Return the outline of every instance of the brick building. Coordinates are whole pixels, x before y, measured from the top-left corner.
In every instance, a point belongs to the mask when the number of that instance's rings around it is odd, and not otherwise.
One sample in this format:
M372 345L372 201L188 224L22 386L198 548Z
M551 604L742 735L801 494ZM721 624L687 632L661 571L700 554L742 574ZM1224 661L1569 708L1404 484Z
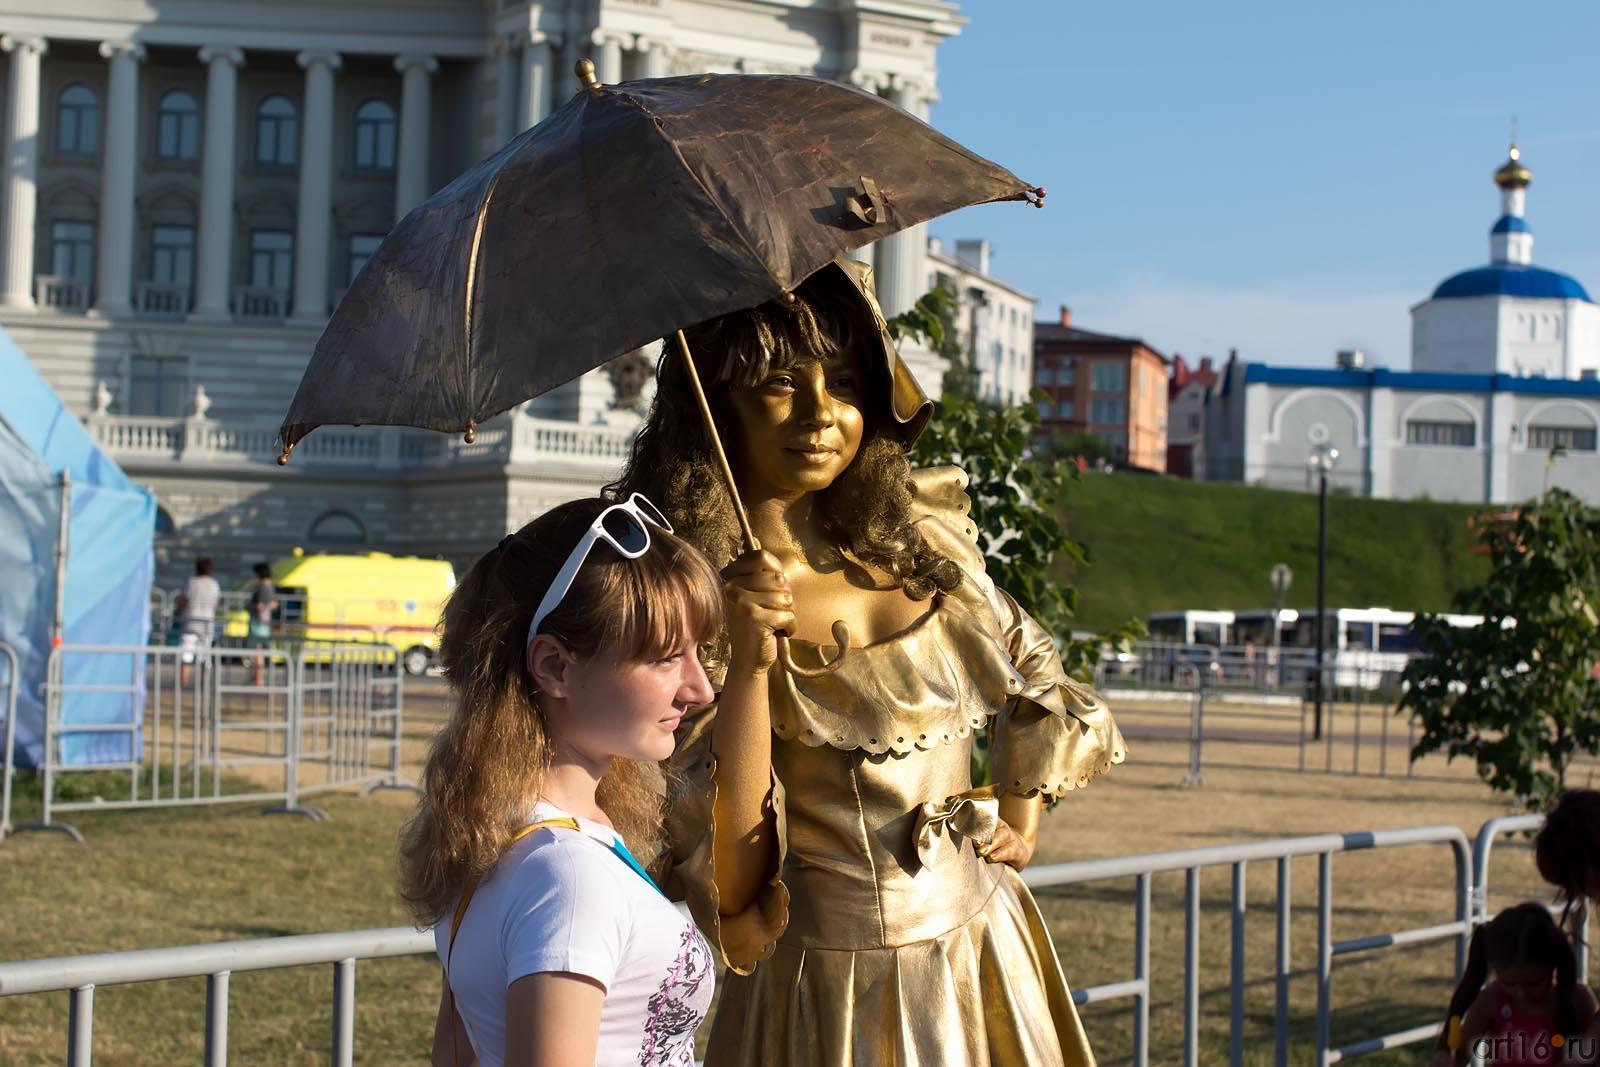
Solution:
M1139 339L1104 334L1071 325L1070 309L1062 306L1059 321L1034 323L1034 387L1045 391L1047 398L1039 401L1041 438L1047 440L1087 432L1107 440L1118 463L1163 473L1167 466L1168 358Z

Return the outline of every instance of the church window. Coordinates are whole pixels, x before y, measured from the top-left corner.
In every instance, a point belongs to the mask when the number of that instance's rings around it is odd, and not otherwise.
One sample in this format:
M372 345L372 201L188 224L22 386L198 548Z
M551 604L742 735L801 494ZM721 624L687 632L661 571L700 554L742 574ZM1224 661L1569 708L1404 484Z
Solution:
M1528 427L1527 436L1527 446L1529 450L1546 451L1559 447L1574 452L1595 452L1597 447L1597 433L1595 427L1548 425Z
M1406 423L1406 444L1413 445L1472 448L1476 445L1475 426L1472 422L1411 420Z

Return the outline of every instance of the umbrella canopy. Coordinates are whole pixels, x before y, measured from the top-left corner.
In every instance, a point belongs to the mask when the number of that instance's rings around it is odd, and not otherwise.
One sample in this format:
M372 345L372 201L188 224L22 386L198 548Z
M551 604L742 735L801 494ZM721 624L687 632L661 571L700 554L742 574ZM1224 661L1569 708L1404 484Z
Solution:
M344 296L319 341L280 432L286 450L320 424L387 424L459 432L681 327L778 298L842 253L960 207L999 200L1039 200L1044 193L957 144L896 105L848 85L802 76L706 75L587 86L547 119L523 133L411 211L391 232Z

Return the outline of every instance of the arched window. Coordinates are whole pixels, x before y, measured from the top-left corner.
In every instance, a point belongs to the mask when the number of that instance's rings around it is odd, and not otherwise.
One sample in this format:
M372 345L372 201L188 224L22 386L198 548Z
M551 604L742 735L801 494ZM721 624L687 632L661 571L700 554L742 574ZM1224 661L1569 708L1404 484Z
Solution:
M308 541L315 546L330 545L363 545L368 541L364 527L356 517L345 511L334 510L323 513L312 523L308 533Z
M394 108L387 102L379 99L369 99L360 105L355 114L355 168L366 170L392 170L394 166L396 121Z
M194 97L185 90L175 89L167 92L160 98L157 120L157 156L162 159L193 160L198 157L199 109Z
M296 165L298 134L297 111L293 102L284 95L271 95L262 100L257 109L256 122L256 161L258 165L290 167Z
M97 97L91 89L79 82L65 87L59 95L57 104L55 148L57 152L65 154L92 155L96 152L98 120Z

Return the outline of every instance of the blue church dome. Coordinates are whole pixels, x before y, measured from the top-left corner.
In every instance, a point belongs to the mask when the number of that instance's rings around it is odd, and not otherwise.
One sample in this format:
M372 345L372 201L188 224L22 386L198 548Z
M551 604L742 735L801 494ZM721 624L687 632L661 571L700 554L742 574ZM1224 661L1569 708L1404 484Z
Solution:
M1433 292L1432 299L1468 298L1489 295L1553 299L1575 299L1592 302L1584 288L1576 279L1560 273L1529 265L1501 263L1460 272L1445 280Z
M1504 215L1495 223L1490 234L1513 233L1528 233L1532 230L1524 218L1511 215Z

